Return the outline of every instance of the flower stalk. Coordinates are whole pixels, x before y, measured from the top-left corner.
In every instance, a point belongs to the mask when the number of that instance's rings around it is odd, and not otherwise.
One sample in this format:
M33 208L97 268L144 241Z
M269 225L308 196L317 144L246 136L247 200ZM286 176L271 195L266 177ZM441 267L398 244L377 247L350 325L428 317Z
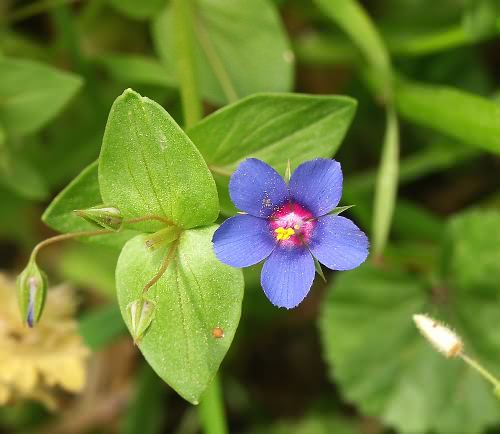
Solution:
M424 337L429 341L436 350L448 358L460 358L468 365L481 375L485 379L493 385L493 391L496 397L500 400L500 380L496 377L477 361L466 354L463 350L464 346L460 337L446 325L440 322L435 320L424 314L415 314L413 317L415 324Z

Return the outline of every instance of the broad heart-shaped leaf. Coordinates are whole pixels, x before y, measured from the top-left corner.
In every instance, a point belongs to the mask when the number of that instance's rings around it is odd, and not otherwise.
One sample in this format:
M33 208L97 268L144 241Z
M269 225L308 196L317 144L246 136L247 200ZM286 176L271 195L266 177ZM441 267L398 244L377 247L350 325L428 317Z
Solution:
M347 400L353 403L365 414L379 418L403 434L411 434L431 432L447 434L475 434L500 421L500 402L494 397L492 386L459 359L447 359L433 349L417 331L412 320L412 314L426 312L439 319L445 319L464 337L465 351L492 369L500 365L500 317L498 313L498 300L500 293L498 286L488 293L469 292L448 288L449 296L443 305L433 304L433 300L444 299L443 288L431 288L417 276L401 271L384 271L364 265L355 270L342 273L331 287L320 315L320 328L324 352L332 375Z
M444 257L446 269L444 278L450 285L460 287L465 291L476 292L498 287L500 280L500 212L493 210L486 211L482 210L473 210L457 216L452 219L447 230Z
M270 94L253 95L213 113L191 128L187 132L202 154L213 173L217 184L223 212L230 214L234 211L228 196L228 178L241 161L249 157L260 158L284 174L289 160L293 169L303 162L318 157L330 157L337 151L353 118L356 108L356 101L348 97L340 96L320 96L289 94Z
M85 209L103 203L99 190L98 175L98 162L96 161L87 167L60 192L47 208L42 216L42 220L53 229L63 233L94 230L99 230L97 226L76 215L73 211L79 209ZM86 240L107 245L122 246L129 239L138 233L136 231L128 230L124 230L117 233L112 234L86 238Z
M145 297L156 304L154 319L138 345L146 359L158 374L162 378L184 398L195 404L215 374L233 339L240 317L243 292L243 278L241 270L229 267L217 260L213 252L211 239L216 226L183 231L177 245L175 253L166 271L156 284L147 291ZM127 326L131 331L131 320L126 306L141 297L143 287L158 271L172 245L150 252L145 245L146 235L140 235L130 240L123 249L118 262L116 273L118 301ZM211 334L216 327L223 328L223 338L216 338Z
M5 129L8 135L18 136L32 133L39 129L56 116L63 107L81 86L82 82L79 77L33 61L0 57L0 122Z
M196 4L194 25L196 34L197 62L198 78L203 96L213 103L224 104L253 93L265 91L289 91L293 83L293 53L278 14L272 2L268 0L198 0ZM153 22L152 33L157 52L171 75L176 75L175 38L171 6L169 5Z
M159 104L128 89L114 103L109 116L104 136L99 162L99 182L103 203L117 207L121 211L125 219L154 215L166 218L181 228L189 228L210 224L217 218L219 210L216 186L203 158L187 136L164 109ZM137 226L147 233L158 228L156 222L147 222Z

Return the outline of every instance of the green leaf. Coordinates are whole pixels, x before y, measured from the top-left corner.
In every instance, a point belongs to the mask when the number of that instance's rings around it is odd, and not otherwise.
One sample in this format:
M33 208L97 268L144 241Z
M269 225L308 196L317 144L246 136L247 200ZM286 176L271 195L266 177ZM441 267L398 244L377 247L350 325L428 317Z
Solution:
M488 211L475 210L457 216L452 219L446 234L446 242L444 255L448 265L446 277L452 285L461 287L466 291L479 291L485 288L497 288L500 281L500 212L492 210Z
M73 211L79 209L84 209L102 203L98 180L98 164L97 161L88 166L58 194L47 208L42 216L42 220L53 229L63 233L96 230L95 225L76 215ZM86 240L99 243L117 246L121 246L127 240L137 233L131 230L124 230L120 232L112 234L86 238Z
M287 94L258 94L221 109L207 117L191 128L187 132L202 154L213 173L218 186L222 210L232 212L227 190L228 179L241 161L249 157L255 157L265 161L281 173L285 173L289 160L293 169L303 162L318 157L331 157L338 149L354 116L357 102L351 98L340 96L318 96Z
M395 94L396 105L401 116L414 123L427 127L448 135L469 144L494 153L500 153L500 106L491 100L450 87L424 84L404 79L398 79Z
M499 295L498 286L488 294L469 293L453 288L430 287L428 283L413 274L394 270L382 270L365 265L354 271L342 273L331 288L320 315L320 327L323 346L332 377L340 387L345 398L358 406L362 413L379 418L399 432L413 434L431 432L446 434L475 434L500 421L499 405L488 383L459 359L447 359L432 348L417 331L411 319L414 313L430 312L437 319L442 319L449 315L447 322L461 334L465 342L465 351L473 353L488 366L494 367L500 364L498 349L500 322L497 302Z
M109 345L119 337L126 333L126 327L121 317L119 308L115 302L107 305L100 307L86 313L79 318L78 324L79 332L87 346L96 351Z
M168 219L179 227L186 228L210 224L215 220L219 212L217 193L214 181L201 155L183 131L159 104L128 89L114 103L109 116L104 136L99 162L99 182L103 203L116 207L121 211L124 219L155 215ZM153 231L158 228L157 222L147 222L140 225L143 231Z
M397 196L399 161L399 129L397 116L392 109L388 109L387 114L387 122L381 158L378 171L375 193L373 219L373 252L376 256L382 254L388 239Z
M164 66L156 58L139 55L125 54L110 54L108 53L98 58L96 61L104 66L113 79L130 84L138 84L155 85L170 88L174 88L178 86L175 78L171 76Z
M187 230L182 233L173 256L165 273L144 295L156 304L154 319L138 345L145 358L161 378L165 381L183 397L195 405L203 392L214 376L233 339L240 317L243 292L243 278L241 270L224 265L214 256L211 239L216 226L206 228ZM116 270L118 299L121 311L129 329L132 329L127 306L142 295L143 288L158 271L170 248L175 247L176 243L151 252L145 246L146 235L140 235L129 241L122 250ZM213 338L212 331L217 327L223 328L224 338Z
M166 391L166 387L156 374L147 364L143 364L135 380L134 393L126 411L122 427L120 434L159 434L163 432L162 425L165 413L165 406L163 400Z
M466 0L462 24L465 33L472 41L480 40L495 33L496 29L496 21L500 11L498 0Z
M315 0L315 2L323 11L332 20L347 33L363 54L369 64L373 67L374 71L385 86L390 86L391 71L390 58L383 41L371 19L360 4L355 0Z
M413 202L403 199L399 199L394 213L393 224L393 231L398 237L409 240L422 241L422 240L435 241L441 239L444 231L444 223L440 218L424 208L419 206Z
M0 121L8 135L18 136L33 133L42 127L56 116L80 87L82 83L81 79L76 76L33 61L0 57Z
M198 0L196 4L195 32L197 48L197 64L198 80L203 96L215 104L223 104L254 93L264 91L287 91L291 89L293 81L293 53L277 12L273 4L267 0ZM153 22L152 33L157 52L171 74L176 75L176 53L174 39L174 24L170 4Z
M115 9L124 14L132 18L139 19L146 19L152 17L158 13L166 3L166 0L107 0Z
M41 200L47 198L49 192L46 183L41 174L29 161L25 159L21 153L14 153L16 154L5 155L5 166L0 168L0 182L11 191L24 198L32 200Z

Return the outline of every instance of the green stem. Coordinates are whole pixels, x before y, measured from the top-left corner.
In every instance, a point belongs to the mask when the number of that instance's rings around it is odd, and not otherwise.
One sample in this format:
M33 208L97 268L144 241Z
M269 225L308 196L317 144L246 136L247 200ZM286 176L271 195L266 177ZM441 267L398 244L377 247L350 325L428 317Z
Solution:
M205 392L199 405L199 413L201 421L205 434L227 434L228 432L224 407L223 402L222 393L218 376L216 376Z
M476 370L479 374L493 385L495 390L496 391L500 390L500 380L499 380L478 362L465 354L461 352L460 356L469 366Z
M84 231L68 233L55 236L44 240L37 244L32 251L30 259L31 260L35 261L38 254L41 249L51 244L63 241L71 240L76 238L85 237L104 235L108 234L115 233L115 231L109 230L97 230L93 231Z
M178 63L177 67L185 124L186 128L196 123L202 118L203 112L202 102L197 79L197 72L194 41L194 14L192 0L172 0L176 38L176 46ZM207 389L199 405L199 418L205 434L227 434L228 432L220 384L216 376Z
M179 80L185 127L189 127L195 124L202 118L203 110L197 77L197 71L195 54L193 12L192 0L172 0L174 18L175 36L176 34L175 47L178 61L177 64L177 74Z

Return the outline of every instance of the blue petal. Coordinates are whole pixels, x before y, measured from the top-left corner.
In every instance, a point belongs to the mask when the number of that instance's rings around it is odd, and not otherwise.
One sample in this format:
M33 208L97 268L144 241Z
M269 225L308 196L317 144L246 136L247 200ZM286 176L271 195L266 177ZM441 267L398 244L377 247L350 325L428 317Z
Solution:
M342 194L343 177L340 164L337 161L328 159L315 159L301 164L292 174L289 185L292 200L297 202L309 210L314 216L318 217L326 214L338 205Z
M289 200L289 195L287 185L281 176L271 167L262 161L257 159L252 158L246 160L241 163L231 177L229 185L230 196L235 206L239 209L257 217L269 217L280 205Z
M266 295L273 305L289 309L298 305L305 297L308 293L312 285L315 274L314 260L310 252L304 247L295 247L289 248L277 247L265 262L262 270L261 279L261 284Z
M277 241L270 231L267 220L248 215L237 215L226 220L215 232L212 239L216 256L223 263L236 267L245 267L256 264L266 258L272 251L276 245Z
M322 217L317 221L316 226L313 231L309 243L309 248L318 261L327 267L334 270L347 270L355 268L365 261L368 255L369 242L367 236L349 219L339 216L329 216Z

